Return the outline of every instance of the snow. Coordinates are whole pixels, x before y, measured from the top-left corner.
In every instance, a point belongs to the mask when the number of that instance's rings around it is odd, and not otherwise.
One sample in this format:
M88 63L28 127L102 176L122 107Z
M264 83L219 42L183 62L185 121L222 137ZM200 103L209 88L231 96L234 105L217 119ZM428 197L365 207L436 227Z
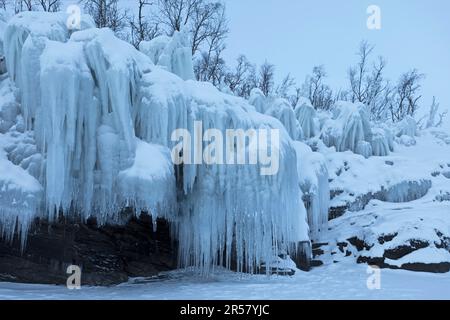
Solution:
M429 247L420 249L413 252L397 260L385 259L388 264L400 267L405 264L416 263L425 263L429 264L446 262L450 262L450 252L436 248Z
M412 147L396 144L396 151L384 157L371 157L367 159L351 152L336 152L334 148L328 148L319 143L319 150L325 156L330 177L330 190L339 190L341 194L334 196L331 202L332 207L355 203L360 198L371 193L381 193L381 199L396 202L407 202L423 196L429 191L431 182L436 183L432 176L433 170L446 162L445 156L450 150L446 144L442 145L438 144L435 136L430 131L424 131L421 137L416 137L417 145ZM355 206L354 210L360 210L361 206Z
M80 299L97 300L133 299L142 300L276 300L315 300L319 299L334 300L350 299L355 300L373 300L450 299L450 277L446 274L441 275L437 274L416 273L408 271L382 269L380 275L380 289L369 290L366 283L371 274L367 272L367 266L344 262L314 269L310 272L303 272L299 271L293 276L274 276L238 274L218 269L207 278L200 278L191 271L178 271L162 274L160 278L152 279L138 278L117 286L105 287L86 287L82 286L80 290L69 290L64 286L0 283L0 299L36 300L45 299L55 300L60 299L76 300Z
M404 119L397 124L397 134L396 132L397 137L400 137L404 135L408 136L413 137L417 135L417 125L415 119L410 116L406 116Z
M415 147L397 146L395 152L388 156L381 158L375 157L357 160L365 164L365 170L360 169L354 160L359 156L346 154L346 165L331 183L331 191L342 190L341 194L336 195L331 202L331 206L349 205L349 209L344 215L329 221L329 231L321 236L319 241L328 243L326 251L340 253L336 245L354 237L363 241L366 245L362 251L350 250L353 254L348 257L338 254L329 258L328 262L349 260L354 261L357 256L367 257L373 259L384 259L384 263L393 267L401 267L408 264L418 263L423 265L445 263L450 263L450 257L448 248L450 236L450 203L445 196L450 190L450 180L444 175L449 163L447 155L450 151L450 145L445 142L447 135L437 130L422 131ZM399 258L395 260L385 254L391 250L398 250ZM366 202L362 202L368 192L373 193ZM401 248L408 248L405 253L401 254ZM390 165L380 161L391 161ZM374 187L379 183L379 187Z
M159 211L161 212L160 208L155 207L155 205L161 206L167 208L173 208L176 201L175 177L173 167L171 166L170 151L169 149L159 145L149 144L140 140L137 141L136 156L131 167L120 172L118 177L119 195L123 200L118 202L126 203L128 207L131 203L136 210L149 210L157 219Z

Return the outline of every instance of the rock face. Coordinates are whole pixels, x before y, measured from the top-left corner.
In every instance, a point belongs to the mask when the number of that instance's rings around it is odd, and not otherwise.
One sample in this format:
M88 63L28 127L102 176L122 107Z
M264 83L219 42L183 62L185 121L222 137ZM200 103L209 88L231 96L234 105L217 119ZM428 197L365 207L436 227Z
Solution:
M68 265L78 265L82 270L81 285L110 285L127 281L129 277L152 276L156 275L160 272L176 268L176 244L171 241L168 224L162 220L157 220L157 228L154 232L151 216L143 214L138 218L133 218L123 226L108 226L98 227L94 220L90 220L86 223L78 223L62 219L55 223L50 224L46 221L36 219L29 233L26 246L22 252L19 239L15 238L12 245L0 240L0 281L51 284L65 285L69 276L66 272Z

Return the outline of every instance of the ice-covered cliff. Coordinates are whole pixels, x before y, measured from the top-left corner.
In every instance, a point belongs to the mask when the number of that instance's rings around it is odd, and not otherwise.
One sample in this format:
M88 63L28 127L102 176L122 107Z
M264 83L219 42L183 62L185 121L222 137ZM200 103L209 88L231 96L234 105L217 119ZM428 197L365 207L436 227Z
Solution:
M96 217L100 223L119 223L118 213L125 207L151 212L153 216L163 217L172 223L175 237L179 240L179 258L181 265L194 265L206 271L215 263L230 266L233 260L239 270L252 270L281 250L287 249L300 242L309 240L306 211L302 201L297 170L297 156L290 136L299 129L294 121L288 132L278 120L258 112L244 100L221 93L211 85L194 81L180 64L187 59L182 40L163 41L160 51L152 49L145 54L115 37L110 30L93 28L89 17L82 18L81 31L67 30L65 14L23 12L17 15L8 22L5 32L4 49L9 77L2 80L1 87L11 86L11 102L17 106L13 117L0 113L1 121L11 121L0 137L0 223L4 236L12 236L17 222L24 242L29 223L36 214L53 220L57 213ZM279 169L276 175L261 175L262 165L185 164L173 166L170 151L174 144L171 138L175 129L186 129L193 133L195 120L201 122L204 130L248 129L278 129L280 133L279 146L271 142L272 152L279 151ZM246 156L253 152L248 141ZM1 110L6 109L7 100L3 99ZM291 118L292 110L280 119ZM154 64L156 55L162 67Z

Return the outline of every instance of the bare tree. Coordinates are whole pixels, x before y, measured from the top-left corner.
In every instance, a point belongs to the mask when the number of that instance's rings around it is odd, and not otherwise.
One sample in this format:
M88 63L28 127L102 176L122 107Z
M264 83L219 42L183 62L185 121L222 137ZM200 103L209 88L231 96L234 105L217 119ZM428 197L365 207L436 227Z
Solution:
M312 105L316 109L323 109L328 110L332 105L334 101L333 97L333 93L331 89L328 85L324 84L324 80L327 75L324 66L320 65L321 66L315 66L313 69L312 75L306 77L305 81L302 86L301 90L301 94L309 99Z
M221 56L221 50L220 52L216 52L212 55L205 52L203 52L200 58L196 62L194 66L194 70L197 80L210 82L214 85L218 87L223 84L226 76L226 65L224 60Z
M141 41L146 41L150 40L154 38L160 34L159 25L152 17L147 17L144 12L146 7L150 7L156 3L154 1L146 0L138 0L138 13L137 17L132 17L129 22L131 31L131 42L137 49Z
M350 82L350 86L352 94L352 102L364 102L366 98L368 88L365 84L366 82L368 71L368 59L374 48L365 41L360 44L359 50L357 54L359 58L359 62L356 66L349 69L348 74Z
M41 6L43 11L52 12L56 12L60 9L61 5L61 0L37 0L37 3Z
M126 24L127 18L127 13L119 8L118 0L82 0L84 3L85 9L93 18L98 28L102 28L107 27L111 29L116 33L120 32L124 28Z
M225 6L221 1L207 0L159 0L159 24L165 29L167 34L170 36L176 31L187 28L191 37L191 47L192 55L196 57L195 66L195 73L198 80L215 82L213 83L222 82L225 76L224 63L221 55L225 47L225 39L228 33L228 24L225 13Z
M192 39L192 54L195 54L205 42L214 42L210 38L216 39L225 37L228 31L225 15L225 6L223 3L206 0L159 0L160 13L159 14L159 20L160 24L166 27L166 33L170 36L176 31L181 31L182 28L189 28Z
M0 0L0 8L4 10L5 10L7 9L8 1L9 0Z
M159 0L160 14L160 22L167 27L167 32L170 36L176 31L181 31L182 27L188 24L197 10L202 0Z
M15 0L14 3L14 9L15 13L21 12L24 11L33 11L34 9L33 3L34 4L33 0Z
M241 97L248 98L252 89L258 86L257 79L255 71L256 69L255 65L249 62L247 58L243 55L240 55L237 60L236 68L232 71L228 71L224 79L225 83L234 94Z
M290 100L290 98L291 94L295 87L296 83L295 79L289 74L287 74L282 80L280 84L277 87L275 91L276 95L285 99Z
M388 80L384 79L384 70L386 66L386 61L383 57L379 56L377 60L371 64L370 57L374 49L375 48L363 40L360 45L358 53L357 53L359 60L356 66L349 68L348 74L350 85L349 96L345 97L353 102L359 102L363 103L369 107L371 118L374 120L384 120L389 117L389 109L391 106L391 101L393 90Z
M200 2L195 11L192 20L191 32L192 44L192 54L195 55L198 51L202 49L202 46L206 47L206 50L210 52L216 52L221 51L224 47L224 41L229 31L225 12L226 8L221 2L214 2L210 3L206 2Z
M267 96L272 93L274 85L274 73L275 69L274 65L267 62L267 61L262 65L261 66L259 72L259 78L258 85L262 92Z
M391 115L393 121L399 121L408 115L413 117L419 107L418 103L422 96L420 94L421 85L420 82L424 77L424 75L419 73L417 69L414 69L401 75L401 76L396 87L395 99L391 106Z

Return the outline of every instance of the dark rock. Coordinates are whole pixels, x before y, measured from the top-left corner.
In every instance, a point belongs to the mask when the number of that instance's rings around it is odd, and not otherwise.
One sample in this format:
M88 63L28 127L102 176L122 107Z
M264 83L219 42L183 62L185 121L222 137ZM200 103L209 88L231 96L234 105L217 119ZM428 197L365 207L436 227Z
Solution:
M441 263L434 263L430 264L420 263L413 263L403 264L401 267L402 269L419 272L441 273L445 273L450 272L450 262L443 262Z
M344 253L344 249L348 246L348 243L344 242L338 242L337 245L339 249L342 252L340 253Z
M394 164L394 162L392 161L385 161L385 164L391 166L395 165Z
M330 190L330 198L331 200L335 198L335 197L340 195L345 192L344 191L344 190L337 189L335 190Z
M348 242L355 247L359 251L361 251L365 249L368 250L370 250L372 246L369 245L362 240L356 237L352 237L352 238L347 239Z
M372 257L360 256L357 258L357 262L358 264L365 263L369 265L376 266L377 266L381 268L387 268L398 269L397 267L388 265L385 262L385 258L381 257Z
M314 249L312 250L313 258L315 258L316 257L324 254L324 251L321 249Z
M16 282L51 284L65 284L69 275L65 273L69 265L78 265L82 270L81 285L110 285L127 281L129 277L146 277L156 275L160 272L176 268L176 245L171 242L168 223L158 219L156 232L153 232L153 224L150 216L144 214L139 218L133 218L123 226L107 226L98 227L95 219L88 219L86 223L61 219L57 222L51 224L47 221L36 219L29 232L26 246L22 252L17 235L11 244L0 240L0 280Z
M384 251L383 257L386 258L393 260L397 260L419 249L425 248L429 246L429 242L424 242L420 240L414 240L414 239L409 241L409 245L401 245L393 249L388 249Z
M331 207L329 210L329 215L328 213L329 219L330 220L335 219L343 215L348 210L348 206L339 206L337 207Z
M392 241L398 234L399 233L395 233L393 234L389 234L380 236L378 239L379 244L384 244L384 243Z
M320 260L311 260L311 267L318 267L323 265L323 262Z
M434 177L436 177L440 175L440 172L436 171L435 171L430 174Z
M422 263L409 263L401 265L400 267L388 264L385 262L385 258L379 257L367 257L361 256L357 258L357 263L365 263L369 265L373 265L377 266L381 268L396 269L401 269L418 272L443 273L450 272L450 262L434 263L430 264Z
M322 247L323 246L329 245L327 244L329 243L325 243L313 242L312 245L312 249L318 249Z
M306 242L301 242L297 245L295 254L292 255L292 258L296 265L298 269L305 271L309 271L311 268L311 260L312 252L311 245L309 241L304 241Z
M265 266L262 266L259 270L259 274L267 274L274 275L291 276L295 274L295 270L288 268L284 268L282 269L274 267L269 268L268 273Z
M436 241L435 244L436 248L441 249L446 249L450 251L450 237L445 236L443 233L438 230L435 230L438 237L440 238L441 242L437 243Z

